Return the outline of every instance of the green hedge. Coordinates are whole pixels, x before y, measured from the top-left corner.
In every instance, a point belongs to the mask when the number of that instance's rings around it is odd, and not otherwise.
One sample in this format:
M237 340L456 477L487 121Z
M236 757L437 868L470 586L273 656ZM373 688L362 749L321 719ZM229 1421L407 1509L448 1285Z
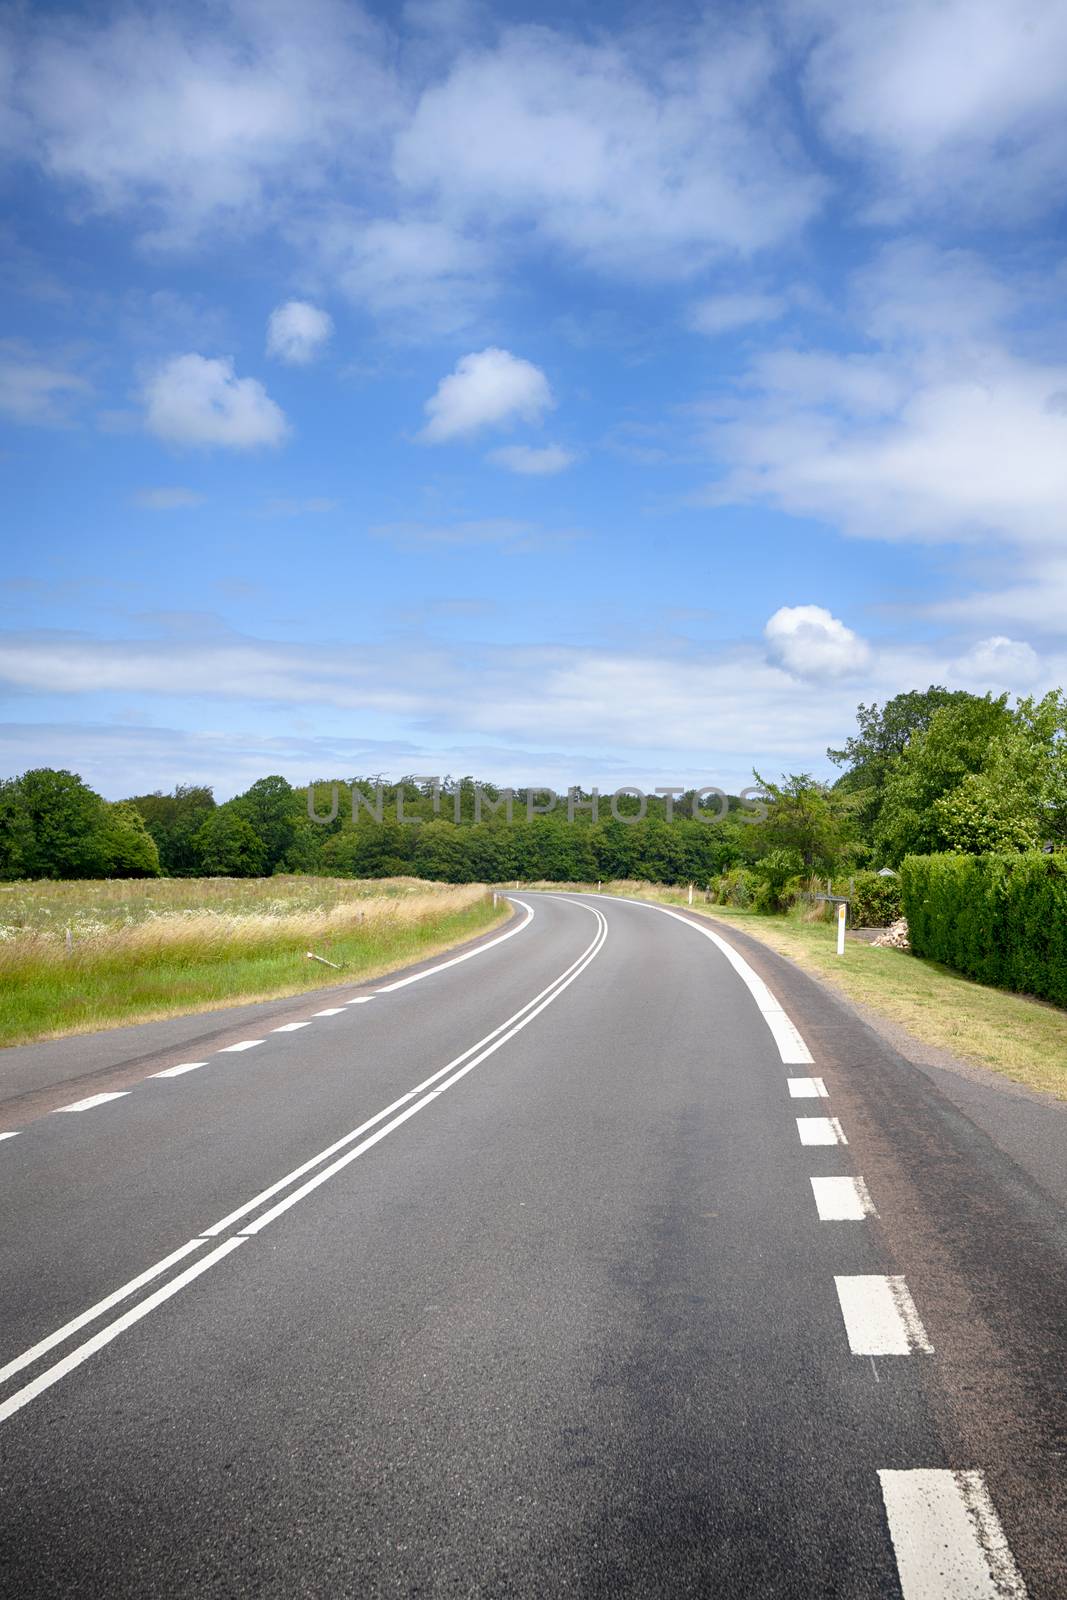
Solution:
M1029 853L975 856L952 854L906 857L901 868L902 902L914 953L942 962L983 983L1034 995L1067 1007L1067 854Z

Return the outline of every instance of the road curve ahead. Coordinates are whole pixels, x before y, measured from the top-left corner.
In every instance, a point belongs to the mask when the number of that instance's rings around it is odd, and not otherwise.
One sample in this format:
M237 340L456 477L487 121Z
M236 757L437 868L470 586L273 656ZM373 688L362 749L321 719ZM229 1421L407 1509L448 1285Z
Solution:
M758 962L686 915L606 897L518 893L515 920L466 959L430 963L397 981L184 1021L170 1032L130 1029L0 1059L0 1308L0 1594L6 1596L529 1596L899 1597L915 1600L1061 1600L1067 1593L1063 1522L1064 1214L907 1064L771 957Z

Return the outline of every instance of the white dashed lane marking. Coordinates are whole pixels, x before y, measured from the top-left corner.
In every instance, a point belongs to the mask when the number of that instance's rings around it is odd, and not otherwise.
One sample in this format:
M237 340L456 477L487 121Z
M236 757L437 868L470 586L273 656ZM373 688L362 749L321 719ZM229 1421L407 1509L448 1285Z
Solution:
M359 1005L368 1003L375 997L372 995L366 995L357 997L346 1002L347 1005Z
M326 1017L340 1015L343 1011L345 1007L337 1007L335 1008L327 1008L319 1011L313 1014L314 1017Z
M822 1145L847 1145L848 1141L838 1119L829 1117L801 1117L796 1119L798 1132L802 1144L811 1146Z
M205 1061L178 1064L150 1075L154 1078L174 1078L205 1066Z
M850 1348L854 1354L874 1356L905 1355L920 1352L930 1354L933 1350L903 1277L896 1276L865 1275L861 1276L838 1276L834 1278Z
M284 1033L297 1031L311 1025L309 1020L304 1022L294 1022L280 1026L272 1030L273 1033Z
M878 1474L904 1600L1026 1600L1027 1592L980 1471L920 1470L881 1470Z
M262 1044L265 1041L261 1039L252 1039L250 1040L244 1040L222 1049L219 1053L231 1053L242 1052Z
M821 1077L791 1077L787 1081L790 1098L829 1098L824 1082Z
M13 1131L0 1132L0 1140L13 1138L18 1136L18 1130Z
M863 1220L869 1216L877 1215L871 1196L863 1179L851 1177L812 1177L810 1180L820 1220L825 1221L848 1220Z
M112 1091L99 1093L81 1100L55 1109L53 1114L64 1112L78 1112L85 1111L126 1096L131 1091Z

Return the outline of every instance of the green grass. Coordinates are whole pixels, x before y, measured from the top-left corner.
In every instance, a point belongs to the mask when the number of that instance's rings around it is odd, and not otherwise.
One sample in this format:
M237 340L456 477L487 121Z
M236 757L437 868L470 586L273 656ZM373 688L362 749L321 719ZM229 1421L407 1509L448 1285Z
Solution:
M750 934L857 1003L900 1025L915 1038L1038 1090L1067 1100L1067 1012L1044 1002L981 985L933 961L848 939L844 956L836 956L836 930L827 922L807 922L801 915L773 916L701 904L699 896L692 909ZM624 892L666 904L686 906L685 892L626 884Z
M506 903L494 908L490 892L479 886L454 886L406 880L356 881L300 878L235 884L222 880L180 880L166 884L41 884L4 886L15 893L0 900L7 920L0 924L0 1046L233 1004L294 994L310 989L365 980L434 954L485 931L508 916ZM339 972L307 958L309 948L342 967Z

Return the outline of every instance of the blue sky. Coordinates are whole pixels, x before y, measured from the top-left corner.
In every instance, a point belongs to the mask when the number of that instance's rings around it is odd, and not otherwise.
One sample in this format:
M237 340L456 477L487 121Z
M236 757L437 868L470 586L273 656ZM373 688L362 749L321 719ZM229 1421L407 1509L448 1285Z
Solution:
M14 7L0 24L3 334L0 338L0 480L4 525L1 769L68 765L110 797L196 780L227 796L269 770L290 776L467 772L506 783L745 783L752 769L830 771L822 752L850 732L856 704L933 682L1024 695L1067 684L1067 11L1059 0L781 0L733 6L493 6L426 0L395 6L241 0L224 5Z

